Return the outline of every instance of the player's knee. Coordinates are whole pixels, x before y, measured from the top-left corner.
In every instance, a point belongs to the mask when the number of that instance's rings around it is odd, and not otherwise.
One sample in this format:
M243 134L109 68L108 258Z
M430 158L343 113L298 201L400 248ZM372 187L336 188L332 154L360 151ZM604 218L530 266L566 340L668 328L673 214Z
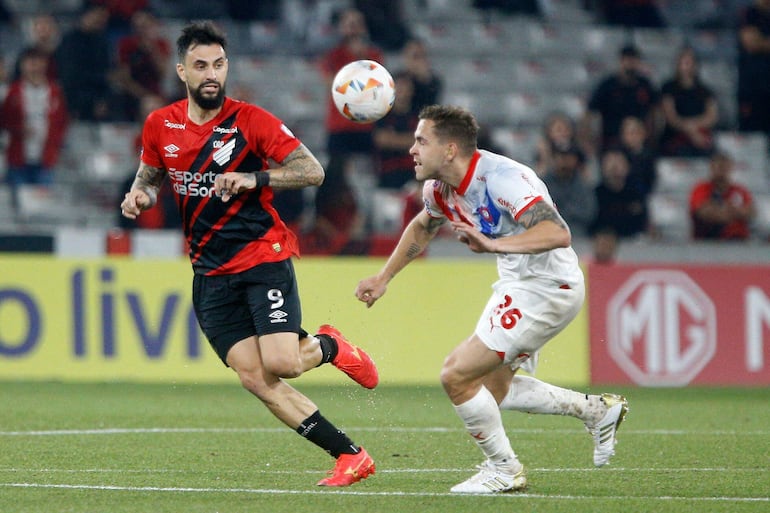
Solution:
M440 372L440 381L445 390L451 395L451 391L459 386L460 382L460 376L456 369L452 356L450 355L445 361Z
M298 377L302 374L304 369L300 358L282 357L272 358L268 361L264 361L265 370L271 374L281 378L294 378Z
M261 399L265 399L269 394L270 388L261 375L253 372L239 371L238 375L242 386L254 395Z

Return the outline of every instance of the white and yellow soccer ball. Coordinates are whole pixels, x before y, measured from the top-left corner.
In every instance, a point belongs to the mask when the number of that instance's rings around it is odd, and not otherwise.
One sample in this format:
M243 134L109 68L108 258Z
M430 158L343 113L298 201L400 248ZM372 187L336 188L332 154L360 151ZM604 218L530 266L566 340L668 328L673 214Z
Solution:
M384 66L373 60L359 60L348 63L340 69L333 80L331 93L336 107L341 114L352 121L359 123L372 123L384 117L392 108L395 98L394 80L389 72Z

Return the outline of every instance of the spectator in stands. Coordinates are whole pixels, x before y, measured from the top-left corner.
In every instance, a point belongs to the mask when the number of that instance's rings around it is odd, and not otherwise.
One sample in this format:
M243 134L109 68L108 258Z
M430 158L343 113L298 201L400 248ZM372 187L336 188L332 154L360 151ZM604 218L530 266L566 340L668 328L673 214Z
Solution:
M665 26L665 22L658 5L658 0L595 0L602 20L608 24L629 27L640 27L659 28Z
M439 103L443 89L443 79L432 66L425 43L421 40L412 37L404 45L401 54L404 70L410 74L414 83L414 92L412 100L412 108L416 115L425 106Z
M618 238L614 230L610 227L598 229L594 234L592 239L593 263L608 265L615 263L618 244Z
M4 100L7 94L9 88L10 82L10 76L7 68L6 63L4 56L0 53L0 103ZM2 145L3 140L0 140L0 148Z
M48 77L54 80L58 80L58 76L56 68L55 53L60 41L60 32L58 23L55 17L50 14L40 14L32 17L30 24L29 42L21 53L28 48L34 48L48 56L48 64L47 73ZM14 78L18 78L21 74L19 57L16 62L14 72Z
M584 237L588 233L588 229L596 213L596 200L591 186L585 178L585 157L582 151L574 145L567 147L558 147L553 149L553 167L543 176L543 181L547 186L558 211L567 223L574 237Z
M54 169L58 162L64 140L68 118L64 96L58 84L47 76L48 56L40 50L31 47L23 52L20 58L21 77L11 83L7 96L2 105L0 120L0 127L8 132L9 140L6 154L7 164L6 180L11 185L14 205L18 206L18 186L22 184L36 184L47 185L52 183Z
M496 14L501 13L507 15L523 15L542 16L541 3L539 0L472 0L473 7L482 11L487 19L491 19Z
M318 188L315 200L315 220L310 230L301 237L301 249L303 254L321 254L325 255L348 254L367 254L367 244L364 231L365 216L361 214L353 189L348 182L347 175L353 170L349 169L351 162L346 156L334 155L326 165L326 177L323 184Z
M415 178L413 157L408 152L414 142L414 132L419 121L418 116L412 109L412 104L414 85L410 74L403 71L393 74L396 94L394 104L389 114L377 122L373 131L375 166L378 176L378 186L393 189L400 189Z
M370 42L367 27L362 13L356 9L349 8L340 12L336 20L336 25L339 35L339 42L323 56L321 64L323 75L329 89L335 75L340 68L352 61L363 59L373 60L382 63L384 59L382 51ZM332 99L331 95L327 95L327 105L326 126L328 139L327 148L329 155L357 153L371 154L373 150L372 135L372 125L352 122L341 115L337 110Z
M665 82L661 88L662 108L665 124L660 143L660 151L663 156L694 157L705 157L713 151L714 143L712 130L718 121L719 116L717 99L713 91L702 82L699 71L699 62L693 47L684 47L677 56L674 76Z
M755 0L753 5L749 6L741 13L738 31L739 48L738 69L738 122L740 131L762 131L770 136L770 0Z
M621 126L621 135L620 148L625 154L630 166L628 180L629 184L636 188L647 198L655 187L656 177L657 153L649 143L646 127L640 118L629 116L624 119Z
M389 0L385 2L381 0L354 0L353 4L364 16L372 40L374 44L386 51L400 51L409 38L409 30L404 18L402 0Z
M13 14L11 10L6 6L6 0L0 0L0 23L8 23L13 21Z
M639 50L635 46L627 45L620 50L618 68L615 73L603 79L591 93L586 113L581 122L580 134L582 147L592 154L599 154L612 147L618 145L622 120L629 116L637 117L645 122L649 136L657 140L656 128L658 115L659 91L645 75L645 71ZM600 136L596 135L596 125L600 125Z
M281 17L281 5L284 0L261 0L257 1L251 0L225 0L227 15L234 20L245 21L252 21L256 20L263 21L278 22Z
M377 181L373 158L374 147L372 134L374 125L370 123L355 123L342 116L337 110L330 93L327 97L327 110L325 124L327 135L327 153L330 160L343 159L356 167L356 171L348 180L354 191L359 205L367 222L371 208L372 191ZM347 8L333 16L339 39L337 45L326 52L321 60L321 67L328 91L334 76L340 68L352 61L363 59L373 60L381 63L385 60L383 52L371 42L363 14L355 8Z
M751 192L743 186L734 182L731 176L734 165L733 159L725 153L715 152L710 159L710 179L695 185L690 196L690 210L694 239L731 240L747 240L750 235L750 224L756 213Z
M574 121L566 114L562 112L554 112L547 117L543 125L542 131L536 143L536 152L534 158L534 169L540 177L544 177L554 166L554 153L559 150L567 149L578 146Z
M150 0L84 0L88 3L103 6L108 10L108 17L107 26L108 38L112 44L125 35L130 31L133 23L133 17L135 13L150 8Z
M611 149L604 152L601 159L601 181L594 190L597 203L597 212L588 232L594 237L600 233L605 234L612 233L620 239L634 237L645 233L648 228L648 210L644 195L628 182L630 166L625 154L620 149Z
M139 110L141 98L147 95L164 96L164 86L171 57L171 44L161 33L162 23L149 10L138 10L132 16L131 23L132 31L117 41L117 67L114 78L114 83L122 92L121 96L124 101L124 114L127 121L138 120L140 114Z
M111 71L111 49L105 32L109 14L107 7L87 4L81 11L76 26L64 35L55 55L57 69L60 82L66 98L69 111L73 118L85 121L104 121L110 117L110 101L112 93L109 81L109 75Z

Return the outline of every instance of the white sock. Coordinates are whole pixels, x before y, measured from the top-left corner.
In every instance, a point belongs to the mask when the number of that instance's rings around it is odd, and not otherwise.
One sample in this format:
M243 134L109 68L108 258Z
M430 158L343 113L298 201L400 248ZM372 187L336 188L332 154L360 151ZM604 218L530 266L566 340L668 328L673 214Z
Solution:
M468 432L475 440L478 446L488 459L494 463L499 469L515 474L521 470L521 465L516 456L505 433L499 409L495 400L489 390L482 386L477 395L460 405L456 405L455 409L458 415L463 421Z
M530 413L567 415L575 417L587 422L595 422L601 419L605 409L598 395L589 395L548 384L530 376L518 376L514 377L508 392L499 405L499 409L520 411Z

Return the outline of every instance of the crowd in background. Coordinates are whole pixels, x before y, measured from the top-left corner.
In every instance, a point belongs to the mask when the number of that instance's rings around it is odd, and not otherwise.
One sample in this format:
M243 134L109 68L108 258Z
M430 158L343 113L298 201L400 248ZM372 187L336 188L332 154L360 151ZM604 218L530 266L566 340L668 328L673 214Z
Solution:
M658 85L650 78L644 48L629 43L617 49L616 70L585 92L585 115L577 120L560 111L546 117L535 153L526 161L544 180L575 236L593 238L596 259L611 262L619 240L656 234L649 218L649 198L655 187L657 159L664 157L709 159L711 176L693 188L689 204L693 239L749 240L754 208L751 191L732 180L733 159L715 145L714 133L723 118L715 88L701 78L699 55L692 46L682 46L672 66L673 73ZM282 191L276 195L276 205L301 236L304 253L361 254L372 250L373 190L392 191L403 199L405 221L420 207L420 185L413 182L412 160L408 153L420 108L441 101L444 88L454 77L436 72L427 45L412 34L398 2L277 0L261 2L232 1L217 3L221 10L178 5L182 17L212 14L243 20L282 20L282 26L295 31L294 38L313 43L311 59L317 63L320 80L329 85L339 67L358 58L383 62L387 55L397 55L398 66L391 69L396 85L396 102L390 114L375 124L355 124L340 116L327 94L324 149L327 180L310 201L303 191ZM174 80L174 34L168 33L151 0L118 1L86 0L65 24L51 13L41 12L28 19L25 44L14 60L0 61L3 142L6 158L5 180L13 187L23 183L52 184L68 125L80 122L133 122L139 128L148 111L185 96L181 82ZM770 134L770 0L752 0L739 7L734 28L738 47L737 130ZM627 26L662 27L665 23L654 1L594 1L583 2L597 23ZM473 0L473 7L490 16L544 16L555 1ZM166 191L156 211L123 228L162 228L176 225L173 197ZM1 5L0 23L15 24L13 11ZM229 91L229 95L248 97L248 91ZM133 140L134 150L138 156L140 142ZM482 137L480 147L492 145ZM135 170L126 170L129 181Z

